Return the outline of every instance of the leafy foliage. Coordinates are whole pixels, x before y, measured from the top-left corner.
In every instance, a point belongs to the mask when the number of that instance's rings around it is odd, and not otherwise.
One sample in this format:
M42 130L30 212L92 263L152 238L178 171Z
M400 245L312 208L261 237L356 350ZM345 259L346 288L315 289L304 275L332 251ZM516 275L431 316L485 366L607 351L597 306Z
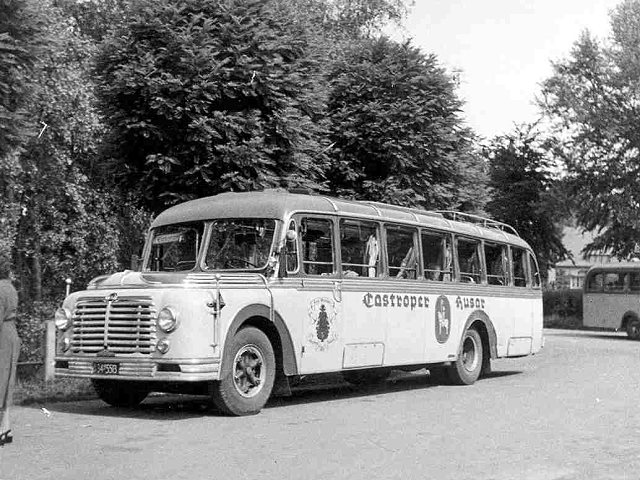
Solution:
M129 187L141 192L154 210L178 201L228 190L239 191L281 186L321 188L326 160L319 140L324 138L321 111L324 103L317 87L319 83L317 60L309 55L311 35L281 3L270 1L207 0L153 1L141 0L133 4L122 29L106 40L97 62L102 107L112 131L118 170Z
M457 202L451 187L458 170L457 156L473 157L470 147L471 133L463 127L459 114L462 103L455 95L455 82L438 66L434 56L424 54L409 43L399 44L383 37L379 39L359 41L334 67L331 76L331 92L328 111L331 120L332 168L329 177L332 189L341 196L363 198L405 205L420 205L431 208L449 207Z
M640 206L640 186L636 180L640 172L640 75L640 35L637 27L640 22L640 2L636 0L625 0L612 12L611 23L613 34L609 43L600 43L587 32L576 42L569 58L554 64L554 74L543 83L543 97L540 104L548 118L553 122L558 145L554 153L565 162L569 174L567 184L575 201L575 211L578 223L587 230L599 233L587 250L609 250L621 258L632 256L640 250L640 221L637 213Z
M568 253L562 243L561 219L568 216L565 199L558 194L547 147L534 126L519 127L512 133L495 139L487 152L489 160L489 186L492 190L493 198L486 205L487 211L496 219L514 227L518 232L532 247L537 256L542 275L557 262L565 258Z

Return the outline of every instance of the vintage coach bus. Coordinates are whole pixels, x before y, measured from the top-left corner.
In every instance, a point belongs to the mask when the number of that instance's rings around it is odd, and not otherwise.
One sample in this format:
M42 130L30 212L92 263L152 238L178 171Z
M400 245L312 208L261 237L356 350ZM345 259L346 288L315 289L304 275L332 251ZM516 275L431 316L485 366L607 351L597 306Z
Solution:
M384 380L391 370L428 368L433 375L449 383L471 384L490 369L490 358L530 356L542 348L542 303L538 266L530 247L509 226L483 218L449 212L432 212L363 201L348 201L314 195L269 191L250 193L227 193L180 204L158 215L150 228L140 268L92 279L86 290L70 294L55 315L58 329L56 376L90 377L100 398L114 406L132 406L142 401L150 391L177 391L210 394L220 410L233 415L258 413L274 391L287 392L290 378L325 372L341 372L349 382L360 383Z
M592 266L585 276L583 299L583 325L587 327L625 331L630 339L640 340L640 262L627 262Z

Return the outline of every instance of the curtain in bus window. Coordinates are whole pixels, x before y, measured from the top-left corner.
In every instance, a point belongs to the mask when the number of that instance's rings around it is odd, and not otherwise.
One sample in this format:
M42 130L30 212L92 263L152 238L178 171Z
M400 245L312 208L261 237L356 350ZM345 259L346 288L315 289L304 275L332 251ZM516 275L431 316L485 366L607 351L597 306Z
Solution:
M380 267L379 262L380 258L379 251L378 231L375 223L355 220L342 220L340 223L340 239L342 263L342 274L347 277L356 277L361 276L372 277L376 277L380 271Z
M507 273L508 269L506 246L495 244L485 243L485 257L487 272L487 282L491 285L507 285L508 281Z
M417 279L417 274L418 252L414 240L416 231L413 229L398 227L387 227L386 232L389 275L393 277L411 279Z
M428 232L430 233L422 232L422 239L423 267L425 279L439 281L451 281L452 266L451 243L449 239L449 235L442 233Z
M458 259L460 270L460 281L468 283L480 283L481 279L481 271L479 253L479 242L475 240L465 239L458 239L457 245Z
M332 233L332 224L330 220L324 219L305 218L301 222L299 235L303 252L303 260L304 272L311 275L330 275L334 273L334 263Z
M541 279L537 263L534 257L529 253L528 257L530 262L532 277L532 286L535 287L540 287L541 285Z
M513 276L514 286L519 287L526 287L527 283L526 263L527 259L524 249L516 248L511 247L512 256L513 272Z

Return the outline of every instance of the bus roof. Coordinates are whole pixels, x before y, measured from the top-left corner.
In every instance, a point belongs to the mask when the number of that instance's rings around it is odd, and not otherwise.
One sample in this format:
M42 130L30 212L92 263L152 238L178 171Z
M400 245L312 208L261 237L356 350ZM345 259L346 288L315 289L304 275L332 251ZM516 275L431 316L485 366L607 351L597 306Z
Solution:
M485 218L468 215L451 216L449 212L441 213L374 202L339 199L326 196L302 194L271 190L236 193L230 192L185 202L172 207L159 214L152 224L152 228L165 225L194 221L221 218L233 218L256 217L279 219L287 219L292 213L303 212L325 214L334 214L339 213L346 216L415 224L447 231L453 231L490 240L504 241L527 248L530 247L508 225ZM511 229L512 233L504 229Z
M587 272L590 273L600 271L640 270L640 264L639 260L634 262L618 262L602 264L591 266Z

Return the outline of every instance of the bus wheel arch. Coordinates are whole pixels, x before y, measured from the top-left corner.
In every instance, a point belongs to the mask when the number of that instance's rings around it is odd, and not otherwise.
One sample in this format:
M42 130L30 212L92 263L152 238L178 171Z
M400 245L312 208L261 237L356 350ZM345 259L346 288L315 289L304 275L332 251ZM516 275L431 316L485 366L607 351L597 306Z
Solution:
M481 339L483 352L484 352L483 359L482 370L480 376L482 377L491 373L491 359L497 358L497 337L494 325L488 316L484 311L478 310L472 313L468 318L463 329L463 335L468 329L472 328L478 331Z
M627 311L623 316L621 325L621 329L625 330L629 338L635 340L640 340L640 318L636 312L632 311Z

